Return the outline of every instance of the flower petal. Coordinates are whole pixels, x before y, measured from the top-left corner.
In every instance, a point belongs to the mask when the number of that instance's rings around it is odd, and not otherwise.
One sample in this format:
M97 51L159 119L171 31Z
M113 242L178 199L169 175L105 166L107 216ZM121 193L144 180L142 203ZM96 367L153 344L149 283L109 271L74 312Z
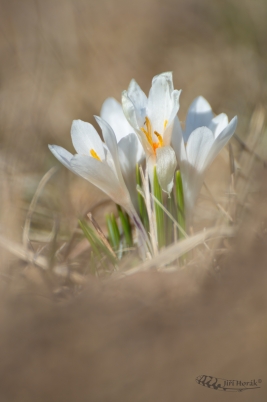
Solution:
M206 167L206 161L214 143L214 135L210 129L206 127L200 127L193 131L190 136L187 144L185 158L181 160L180 165L181 173L182 177L187 224L190 225L194 207L204 179L204 171Z
M119 160L118 147L116 139L115 134L109 124L104 120L97 116L95 116L95 118L101 129L105 143L112 157L116 171L116 174L122 186L126 186L123 179Z
M214 142L206 159L204 169L206 169L212 162L222 149L227 143L235 132L237 126L238 120L237 116L235 116L230 122L227 126L217 137Z
M165 121L168 121L170 115L173 109L173 101L172 94L173 90L172 77L172 73L163 73L153 78L152 85L149 94L147 106L147 115L151 122L153 126L153 131L156 131L161 134L165 131Z
M139 127L142 127L144 123L146 115L147 99L147 97L140 87L134 79L132 79L129 85L127 93L135 108L136 116Z
M221 113L212 119L209 125L209 127L214 134L215 138L223 131L228 124L228 117L225 113Z
M153 153L153 150L147 139L145 135L141 130L137 121L136 113L135 108L132 102L128 96L127 91L123 91L122 94L122 105L124 113L128 121L134 129L144 149L144 150L148 156L152 153ZM143 124L145 122L142 122L142 126Z
M107 194L112 200L122 206L129 206L130 200L129 194L125 186L122 187L118 179L113 171L107 164L96 159L88 156L80 155L75 155L71 160L71 167L76 173L90 182Z
M193 216L193 210L202 185L204 180L204 173L199 171L193 166L185 159L181 162L181 166L180 166L182 178L183 186L184 202L185 206L186 220L187 227L189 228L191 224L191 220Z
M130 134L123 138L122 138L118 144L118 147L120 163L122 170L135 170L136 164L140 164L144 161L145 155L142 147L136 135L137 134ZM121 155L123 155L122 159Z
M137 134L130 134L123 138L122 138L118 144L119 157L122 174L126 185L130 193L131 198L134 205L137 209L137 201L136 178L136 164L140 165L144 162L145 156L143 149L136 135Z
M173 73L171 72L165 72L160 74L159 74L153 77L152 81L152 85L159 79L165 79L169 86L169 89L171 93L174 89L173 82Z
M53 154L64 166L73 171L70 162L73 156L72 154L63 148L59 146L55 145L48 145L48 146L50 150Z
M160 186L161 186L162 190L170 194L171 190L172 190L174 177L174 172L177 166L177 162L174 150L170 146L166 146L157 149L156 152L157 161L156 168L157 173Z
M178 164L180 165L181 161L182 160L186 159L186 154L182 130L178 117L176 116L174 120L172 138L171 143L174 150L175 151Z
M135 107L133 103L133 102L128 95L128 93L126 90L122 92L122 106L124 114L126 118L129 123L135 130L139 130L139 125L137 119ZM142 122L142 124L141 127L143 124Z
M105 157L103 145L102 141L94 127L90 123L84 122L80 120L74 120L71 129L71 133L73 145L77 153L85 155L90 155L90 151L92 148L103 161Z
M201 172L205 169L207 159L212 146L215 140L214 135L210 129L206 127L199 127L192 132L188 140L186 148L186 153L188 162L198 171Z
M187 142L190 135L196 128L204 126L208 127L210 123L213 118L213 113L210 105L201 95L193 101L188 110L184 135L184 141Z
M172 108L169 116L166 120L168 121L167 125L163 134L164 145L170 145L171 140L173 133L174 125L174 121L176 117L177 119L177 115L179 108L180 104L179 103L179 98L181 93L181 89L180 91L176 90L174 90L171 95Z
M101 109L100 113L100 117L106 121L107 121L113 130L116 136L117 142L122 138L129 134L129 133L133 132L133 128L131 126L128 122L123 112L121 104L113 98L107 98L104 102Z

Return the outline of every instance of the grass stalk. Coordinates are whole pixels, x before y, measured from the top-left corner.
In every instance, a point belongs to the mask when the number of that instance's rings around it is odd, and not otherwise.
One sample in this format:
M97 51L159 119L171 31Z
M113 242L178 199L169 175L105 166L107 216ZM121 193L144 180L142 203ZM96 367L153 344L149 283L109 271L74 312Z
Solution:
M157 236L158 246L160 250L164 245L165 247L165 229L164 214L163 210L159 204L154 202L154 208L156 220L157 232ZM162 193L161 187L160 187L157 175L156 168L155 166L154 170L154 174L153 187L154 197L162 204L163 204Z

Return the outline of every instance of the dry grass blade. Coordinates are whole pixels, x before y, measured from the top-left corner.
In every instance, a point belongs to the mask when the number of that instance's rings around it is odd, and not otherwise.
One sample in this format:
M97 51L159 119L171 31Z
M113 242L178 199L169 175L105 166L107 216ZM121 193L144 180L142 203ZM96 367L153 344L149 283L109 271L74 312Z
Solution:
M45 174L39 183L35 193L30 204L27 214L23 230L22 241L24 247L27 248L28 246L29 238L29 234L31 222L31 219L33 214L39 197L42 191L47 183L56 172L58 169L58 167L53 167Z
M110 252L114 257L114 258L118 258L117 257L110 245L103 232L98 224L93 217L92 213L88 213L87 215L90 221L94 227L99 236L101 240L108 249Z
M154 258L146 261L140 265L122 273L119 276L119 278L135 274L135 273L147 271L151 269L156 269L160 267L171 263L180 257L201 244L205 243L209 239L217 237L233 236L235 232L235 227L221 226L223 227L218 227L212 228L196 234L168 247L163 250ZM118 276L115 277L118 278Z
M27 262L32 263L36 265L45 270L47 270L49 267L48 261L42 256L36 256L34 252L27 249L22 245L15 242L7 239L0 235L0 245L10 252L10 253L14 255L20 259Z
M265 120L265 110L260 106L255 109L255 110L251 119L249 135L247 141L247 148L250 149L250 152L243 152L239 161L243 172L245 176L249 178L250 176L256 160L257 160L256 154L256 150L260 143L261 143L264 126ZM239 205L244 205L245 200L249 191L250 185L250 179L243 183L238 176L236 185Z
M228 220L233 223L233 219L227 211L223 208L221 204L217 202L211 191L205 181L203 184L208 193L210 198L213 203L217 208L227 219Z

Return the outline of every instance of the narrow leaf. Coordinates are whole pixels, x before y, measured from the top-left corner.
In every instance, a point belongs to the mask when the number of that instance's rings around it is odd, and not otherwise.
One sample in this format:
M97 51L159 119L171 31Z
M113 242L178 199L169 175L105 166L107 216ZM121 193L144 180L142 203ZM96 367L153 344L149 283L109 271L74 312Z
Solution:
M138 191L138 202L139 212L140 218L143 224L146 231L148 232L149 230L149 222L147 210L146 205L144 199L140 193ZM136 184L140 186L142 189L142 182L141 177L140 170L138 165L136 165Z
M86 221L81 221L80 219L79 224L85 236L88 240L92 248L92 249L94 256L100 259L105 255L114 266L116 259L114 256L108 248L99 237L97 233Z
M182 179L180 171L178 171L177 170L175 180L176 178L176 193L177 213L177 220L179 224L184 231L185 233L186 229L185 214L184 201L183 188ZM180 230L178 231L179 235L179 239L181 239L185 238L183 231Z
M156 220L157 232L158 247L161 248L165 245L165 232L164 217L164 213L162 209L158 204L154 202L154 207ZM155 198L162 204L163 203L162 196L162 191L160 186L159 183L156 170L156 166L154 169L154 183L153 181L154 187L153 185L154 194Z
M122 209L118 204L117 206L118 212L120 219L123 231L125 238L127 248L128 247L133 247L132 230L130 222L129 215L125 212Z

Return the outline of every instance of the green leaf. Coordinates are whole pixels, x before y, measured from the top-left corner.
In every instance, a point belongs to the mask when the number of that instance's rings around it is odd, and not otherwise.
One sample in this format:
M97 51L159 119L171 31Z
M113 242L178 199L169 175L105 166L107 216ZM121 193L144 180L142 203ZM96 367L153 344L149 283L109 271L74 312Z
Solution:
M149 230L149 222L147 210L146 205L144 199L141 194L137 191L138 195L138 205L140 218L146 231L148 232ZM140 186L141 189L142 187L142 182L139 167L140 166L136 165L136 184Z
M157 232L158 247L161 248L165 245L165 233L164 216L164 212L162 208L155 201L154 203L154 209L156 218ZM162 191L160 186L158 180L156 169L156 166L154 169L154 174L153 189L155 198L162 204L163 202L162 195Z
M92 250L94 257L100 259L104 256L106 256L110 262L114 265L116 262L116 258L111 253L111 252L99 237L94 228L91 227L87 222L83 220L79 220L79 225L81 228L85 236L89 242L92 248Z
M166 245L170 245L174 240L174 231L176 231L177 230L172 220L166 214L165 218L166 236ZM170 197L167 198L167 206L166 206L168 211L172 216L175 219L173 220L177 220L177 215L175 205L174 195L172 191Z
M110 214L106 216L106 220L108 231L110 241L113 249L116 251L119 249L120 241L120 236L118 227L114 214Z
M185 232L186 231L185 212L184 203L183 186L182 179L180 171L177 171L176 174L175 178L176 184L176 193L177 213L177 220L179 224L184 231ZM179 239L181 239L185 238L184 233L180 230L178 231Z
M132 247L133 245L132 232L132 228L130 222L129 215L125 212L122 209L118 204L117 206L118 212L120 219L123 231L125 238L127 248L128 247Z

